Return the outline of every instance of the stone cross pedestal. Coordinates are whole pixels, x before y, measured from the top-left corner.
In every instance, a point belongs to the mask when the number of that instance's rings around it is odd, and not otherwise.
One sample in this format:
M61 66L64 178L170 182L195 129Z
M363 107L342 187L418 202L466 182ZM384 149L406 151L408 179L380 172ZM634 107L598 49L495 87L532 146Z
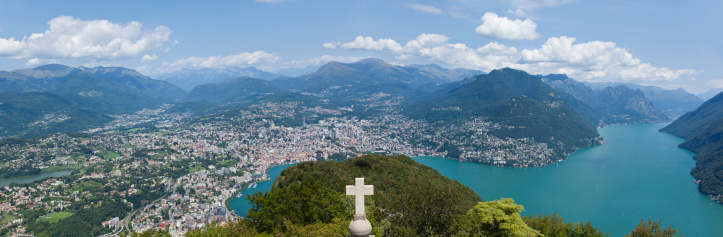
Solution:
M373 195L373 185L364 185L364 178L355 178L355 185L346 185L346 195L355 195L355 212L354 219L350 223L349 228L350 236L355 237L365 237L370 236L372 228L370 222L366 219L364 199L364 195Z

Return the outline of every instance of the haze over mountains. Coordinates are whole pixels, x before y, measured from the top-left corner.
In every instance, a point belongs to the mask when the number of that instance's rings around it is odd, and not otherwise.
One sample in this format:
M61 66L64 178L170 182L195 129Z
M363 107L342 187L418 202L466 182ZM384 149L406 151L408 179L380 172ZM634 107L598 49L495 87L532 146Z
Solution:
M691 110L699 100L683 90L670 91L654 87L642 87L634 85L590 85L578 82L563 75L539 76L553 88L539 89L554 96L530 94L531 91L514 91L530 83L519 78L528 76L505 69L484 77L482 71L463 69L447 69L434 64L422 65L395 66L378 59L370 58L353 63L331 62L311 73L296 77L286 77L252 68L235 68L192 70L188 69L162 76L163 80L155 80L130 69L116 67L76 68L55 64L35 68L0 72L0 87L7 98L21 98L39 92L50 93L42 95L60 103L49 103L42 108L22 104L28 100L18 99L3 101L4 105L13 107L2 111L6 117L12 112L28 114L10 119L17 129L6 131L6 135L38 134L43 132L26 133L30 124L36 124L45 116L78 114L68 121L85 116L89 126L97 126L108 120L108 115L130 113L146 108L154 108L163 103L206 101L217 106L252 102L269 95L283 93L299 93L305 96L279 96L266 99L291 98L324 101L321 106L349 106L356 105L368 112L372 111L362 102L367 98L374 96L386 97L408 116L430 118L435 116L456 119L472 115L483 115L482 107L497 103L497 112L506 106L533 106L537 103L554 103L566 105L557 108L571 108L588 123L596 126L620 123L637 123L665 121L679 113ZM460 110L429 111L421 110L420 104L434 105L440 108L459 107ZM516 75L500 81L495 77L509 72ZM516 98L513 104L502 105L506 100ZM544 83L539 85L534 82L535 87L548 87ZM64 129L40 129L48 131L60 131ZM557 111L569 115L570 111ZM84 126L64 126L74 128ZM480 79L487 82L476 82Z
M587 115L590 121L597 121L599 125L626 123L645 123L666 121L670 118L659 110L647 99L646 94L639 89L635 90L623 85L619 85L603 87L593 88L585 84L570 78L563 74L553 74L542 77L544 81L557 90L564 93L564 97L569 101L578 100L593 108L595 112L589 112L589 109L574 102L571 104L578 105L577 109L583 114Z
M155 79L163 80L173 84L185 90L191 91L196 86L212 83L216 83L233 78L242 77L249 77L267 80L271 80L287 76L278 75L273 73L262 71L254 67L243 68L237 67L227 67L225 68L186 69L183 69L179 71L171 73L159 75Z
M81 131L107 126L111 121L144 109L155 109L164 104L176 104L165 113L191 113L195 116L216 116L214 112L272 102L325 110L341 111L342 115L360 118L382 117L392 115L420 121L433 129L448 129L480 119L495 125L483 132L497 138L512 139L526 145L545 143L547 151L535 166L561 161L577 149L601 143L601 138L594 127L618 124L665 122L687 112L663 131L688 139L681 147L699 152L697 165L692 173L700 183L701 191L718 199L723 192L723 182L718 171L723 162L719 160L723 133L723 95L719 94L706 102L683 90L671 90L620 83L592 84L580 82L561 74L531 75L523 71L508 68L493 70L488 75L480 71L461 69L450 70L436 65L395 66L378 59L371 58L352 63L331 62L311 73L296 77L284 77L252 68L218 71L186 70L187 74L179 73L165 81L150 78L130 69L115 67L76 68L54 64L34 68L0 72L0 137L28 137L57 132ZM464 159L458 149L469 144L439 143L419 137L409 141L429 145L453 158ZM319 121L322 117L308 118L302 114L294 114L285 120L276 121L281 126L300 126L307 122ZM470 132L455 134L457 141L473 141L480 138ZM193 86L190 92L168 82L173 81L187 87L206 80L213 82ZM243 76L244 72L256 77Z
M585 83L598 91L607 87L613 87L622 85L629 88L642 91L652 104L671 118L676 118L687 112L694 110L706 100L712 98L702 99L698 96L696 96L682 89L672 90L668 90L655 86L642 86L630 83Z
M167 82L152 79L130 69L105 67L87 68L83 67L75 68L53 64L30 69L23 69L10 72L0 72L0 88L3 88L1 103L0 118L3 136L21 135L28 136L40 135L51 132L76 131L99 126L112 120L108 115L133 113L146 108L155 108L163 103L171 103L183 97L187 92Z

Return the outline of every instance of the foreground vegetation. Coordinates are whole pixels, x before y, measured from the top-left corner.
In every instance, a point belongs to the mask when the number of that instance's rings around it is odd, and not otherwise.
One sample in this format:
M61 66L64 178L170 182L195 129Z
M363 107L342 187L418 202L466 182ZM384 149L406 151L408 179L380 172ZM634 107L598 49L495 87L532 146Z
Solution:
M355 177L365 177L365 182L374 184L374 195L366 198L366 211L373 228L372 234L378 236L551 236L559 237L609 236L589 223L566 223L555 214L523 217L518 214L525 209L510 199L483 202L471 189L441 175L434 170L404 156L390 156L367 155L347 161L307 162L298 164L283 171L276 180L270 192L253 194L248 197L252 204L248 214L249 219L220 226L214 224L189 232L185 236L348 236L348 224L353 214L353 197L344 195L342 191L346 184L352 184ZM642 221L628 236L675 236L676 230L669 227L660 229L660 221ZM133 236L170 236L166 231L135 233Z

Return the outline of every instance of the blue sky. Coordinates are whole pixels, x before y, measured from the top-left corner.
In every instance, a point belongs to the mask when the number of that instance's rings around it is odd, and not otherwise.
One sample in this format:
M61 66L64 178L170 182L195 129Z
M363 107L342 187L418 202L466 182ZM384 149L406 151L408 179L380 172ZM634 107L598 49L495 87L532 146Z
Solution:
M701 93L711 88L723 88L723 47L720 43L723 36L723 4L719 1L655 1L517 0L381 1L369 0L310 1L304 0L221 1L0 1L0 71L32 67L51 63L59 63L71 66L120 66L134 69L151 76L187 68L239 66L244 67L254 66L267 71L321 65L331 60L349 62L368 57L377 57L396 65L436 63L449 68L462 67L487 71L504 67L522 69L534 74L565 73L578 80L594 82L617 81L660 86L670 89L683 88L693 93Z

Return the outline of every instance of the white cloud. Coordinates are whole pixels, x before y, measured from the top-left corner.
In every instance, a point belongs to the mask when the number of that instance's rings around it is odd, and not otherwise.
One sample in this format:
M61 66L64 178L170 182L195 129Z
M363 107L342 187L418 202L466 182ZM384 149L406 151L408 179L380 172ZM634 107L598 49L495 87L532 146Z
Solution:
M147 62L154 61L159 57L155 54L151 55L146 54L142 57L141 62Z
M29 59L26 63L26 66L34 67L37 66L55 63L57 63L57 60L51 59L47 59L31 58L33 59Z
M375 39L371 37L357 36L354 41L345 43L335 41L334 45L340 45L345 49L358 49L382 51L394 54L399 60L424 59L433 61L453 67L460 67L487 71L507 67L519 69L535 74L565 73L573 78L585 81L672 81L700 73L700 71L689 69L672 69L664 67L657 67L634 57L627 49L618 47L614 42L593 41L575 44L575 38L565 36L549 38L539 49L519 49L494 42L475 49L460 43L448 43L449 38L443 35L433 34L421 34L416 39L408 41L404 46L391 39Z
M271 64L277 63L281 61L282 57L277 54L263 51L255 51L253 52L246 52L234 55L226 56L202 57L192 57L171 62L164 62L160 68L149 66L143 66L136 68L139 72L150 75L155 75L173 72L186 68L192 69L207 68L219 68L235 66L245 67L252 66Z
M568 3L574 2L577 0L510 0L511 5L516 8L524 10L532 10L537 8L544 7L560 5Z
M333 61L341 62L345 63L358 61L368 57L345 57L326 55L314 58L299 60L282 61L282 57L275 54L262 51L256 51L252 53L243 53L236 55L211 57L203 58L193 57L172 62L164 62L161 67L147 65L143 65L136 68L137 71L143 74L152 76L176 72L184 68L192 69L209 68L221 68L234 66L243 67L253 66L265 71L274 72L282 69L295 68L304 68L310 66L318 66Z
M198 57L193 57L176 61L166 65L170 67L193 68L219 68L229 66L246 66L270 63L275 63L281 60L281 56L263 51L255 51L251 53L246 52L235 55L200 58Z
M48 21L49 28L42 33L34 33L19 40L0 38L0 56L22 59L31 59L34 63L41 59L62 59L67 58L93 60L101 61L132 58L146 52L161 48L169 39L171 31L168 27L160 26L153 29L144 29L141 23L135 21L125 24L112 23L106 20L92 20L86 21L67 16L60 16Z
M711 88L717 89L719 88L723 88L723 79L712 79L707 82L706 85L707 86Z
M532 62L548 61L555 62L565 62L573 64L588 65L599 65L603 67L613 65L631 66L640 64L640 60L635 58L623 48L618 48L614 42L607 42L595 41L584 43L572 44L577 39L563 36L564 37L554 37L550 38L544 43L540 49L528 50L523 50L521 53L524 60Z
M382 51L387 51L402 54L423 54L428 53L430 47L437 46L444 44L449 40L449 37L438 34L420 34L416 39L408 41L404 46L391 39L374 39L371 37L357 36L353 41L344 43L338 42L325 42L322 46L326 48L335 48L338 46L345 49L358 49Z
M439 15L443 13L441 9L431 5L427 5L423 4L414 3L408 5L411 9L422 12L427 13L435 14Z
M335 42L326 42L323 44L322 45L323 48L334 49L336 49L340 44L341 46L341 43L337 41L333 41Z
M511 20L505 17L501 17L496 14L491 12L486 12L481 19L484 22L475 29L476 33L485 37L495 39L518 40L531 40L536 39L540 36L536 31L537 24L530 19L522 20L519 19Z
M502 44L496 42L492 42L490 43L477 49L477 52L488 55L516 55L518 52L516 48L514 47L508 47Z
M341 44L340 46L345 49L360 49L373 50L384 51L401 52L402 46L398 43L391 39L379 39L375 40L371 37L357 36L353 41Z

